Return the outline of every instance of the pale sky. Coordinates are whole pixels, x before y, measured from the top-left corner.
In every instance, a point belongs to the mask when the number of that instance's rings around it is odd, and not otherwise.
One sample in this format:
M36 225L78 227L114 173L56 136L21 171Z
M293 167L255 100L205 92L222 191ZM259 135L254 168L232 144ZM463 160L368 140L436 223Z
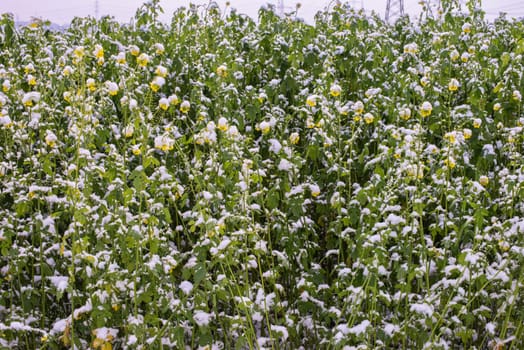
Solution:
M14 14L16 19L20 21L28 21L32 16L47 19L58 24L67 24L74 16L94 16L96 0L0 0L0 13L10 12ZM142 4L144 0L98 0L100 16L110 14L120 21L128 21L133 16L136 9ZM490 19L496 17L499 12L506 12L511 17L524 17L524 0L482 0L483 7ZM311 22L315 13L334 1L326 0L284 0L285 6L292 10L298 1L302 5L299 11L299 17L304 18L307 22ZM256 18L259 7L268 3L277 4L278 0L230 0L231 6L241 12ZM354 0L349 2L358 8L363 7L367 12L375 11L384 16L387 0ZM177 7L186 6L191 2L197 4L208 4L208 0L161 0L161 5L165 11L164 19L168 19L172 13ZM420 10L419 0L404 0L405 11L412 15L418 14ZM216 0L219 5L224 9L226 0ZM438 0L430 0L435 4Z

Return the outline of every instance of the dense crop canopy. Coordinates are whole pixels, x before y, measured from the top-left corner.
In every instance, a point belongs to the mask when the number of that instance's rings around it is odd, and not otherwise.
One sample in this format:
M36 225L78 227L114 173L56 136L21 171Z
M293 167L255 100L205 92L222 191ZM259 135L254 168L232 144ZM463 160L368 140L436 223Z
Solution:
M158 0L140 7L132 24L120 24L111 19L76 18L65 32L52 31L41 21L17 29L8 14L0 22L0 347L16 349L159 349L163 348L240 349L481 349L524 348L524 114L522 110L524 24L501 17L489 24L480 11L459 12L456 1L445 1L437 18L426 11L416 24L403 17L393 25L342 5L317 14L314 26L261 8L257 21L228 9L224 15L212 6L177 10L168 25L158 21Z

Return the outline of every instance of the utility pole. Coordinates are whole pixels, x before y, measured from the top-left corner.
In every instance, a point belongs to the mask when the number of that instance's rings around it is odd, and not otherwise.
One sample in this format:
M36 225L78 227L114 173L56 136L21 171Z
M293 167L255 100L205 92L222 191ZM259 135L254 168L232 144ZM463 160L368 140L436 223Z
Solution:
M97 19L98 21L99 15L99 0L95 0L95 19Z
M404 0L387 0L386 11L385 19L387 23L388 21L389 23L390 19L395 19L404 15Z
M279 0L277 4L277 13L281 16L285 15L284 14L284 0Z

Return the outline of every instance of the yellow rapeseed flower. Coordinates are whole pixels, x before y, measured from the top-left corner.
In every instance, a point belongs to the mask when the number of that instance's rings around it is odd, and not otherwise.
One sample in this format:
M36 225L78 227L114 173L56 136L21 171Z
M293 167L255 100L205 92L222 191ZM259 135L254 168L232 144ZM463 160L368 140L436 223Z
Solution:
M161 77L164 78L167 76L168 72L167 68L163 66L160 65L156 67L155 73L156 75Z
M180 106L180 111L183 113L188 113L190 109L191 106L189 101L186 100L182 102Z
M86 81L86 87L92 92L94 92L96 89L96 83L94 79L92 78L88 78Z
M317 96L313 95L309 95L306 100L306 104L311 107L315 107L317 103Z
M2 88L3 92L8 92L10 90L11 86L10 82L9 80L5 80L2 84Z
M459 83L457 79L453 78L454 79L451 79L448 85L449 92L450 91L457 91L459 87Z
M166 98L161 98L159 101L159 108L165 111L168 109L170 104L168 99Z
M129 138L133 136L134 130L134 126L132 125L128 125L123 129L123 133L126 138Z
M46 144L50 147L53 148L56 146L57 140L57 139L56 135L52 132L48 130L45 139Z
M300 140L300 136L299 133L295 132L294 132L290 135L289 139L291 144L296 144L294 145L298 144L299 140Z
M456 160L455 162L454 158L450 157L444 160L444 164L450 168L451 169L455 168L456 164Z
M225 65L219 65L221 66L217 67L216 72L218 76L223 78L227 77L228 73L227 68Z
M373 123L374 119L374 116L370 113L366 113L364 116L364 120L366 124L369 124Z
M170 104L171 105L177 105L180 101L177 95L175 94L168 96L168 100Z
M480 128L481 124L482 124L482 120L480 118L476 118L473 120L473 124L474 128Z
M444 138L450 142L448 143L454 144L456 141L456 133L454 132L447 132L446 134L445 132Z
M270 123L266 121L263 121L259 124L259 128L263 134L268 134L271 128L271 127Z
M341 92L341 87L337 84L333 84L330 88L330 93L333 97L337 97L340 96Z
M160 43L156 43L154 44L155 52L157 55L161 55L165 52L165 48L163 44Z
M141 150L139 145L134 145L131 150L134 155L137 156L141 154Z
M421 104L420 111L419 111L422 117L427 117L431 115L432 111L432 106L430 102L426 101Z
M460 55L460 53L456 50L452 50L454 51L451 51L450 55L450 59L453 61L455 61L459 59Z
M134 56L138 56L140 53L140 49L135 45L131 45L129 48L130 53Z
M24 68L24 73L27 74L34 73L35 71L34 65L31 63L27 64Z
M150 84L150 87L153 92L157 92L165 83L165 79L164 78L160 76L156 76Z
M126 56L124 52L119 52L117 56L116 55L116 60L118 64L125 64L126 62Z
M33 75L29 74L31 75L28 75L26 79L27 83L31 86L35 86L37 83L36 79Z
M409 120L411 116L411 109L406 107L401 109L400 108L399 115L403 120Z
M362 114L364 110L364 105L361 101L357 101L352 107L353 111L358 115Z
M222 131L224 132L228 130L229 127L227 119L223 117L220 117L217 123L217 128Z
M137 57L137 64L141 67L146 67L150 60L150 58L147 54L143 53Z
M108 81L104 84L106 84L106 87L110 96L114 96L118 94L119 88L117 84L113 82L109 81Z
M96 44L94 49L93 51L93 55L98 59L103 58L104 56L104 50L102 46L98 44Z

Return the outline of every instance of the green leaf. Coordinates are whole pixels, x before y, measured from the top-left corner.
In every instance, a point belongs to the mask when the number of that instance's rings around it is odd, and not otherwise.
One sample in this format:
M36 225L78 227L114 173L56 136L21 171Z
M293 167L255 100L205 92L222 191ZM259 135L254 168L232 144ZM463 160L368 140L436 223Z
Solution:
M86 225L88 221L83 211L81 210L76 210L74 213L74 217L76 221L83 225Z
M266 197L266 207L271 210L277 208L280 202L280 194L278 190L274 189L270 189Z
M42 165L43 169L43 170L47 175L52 176L53 174L53 163L47 158L45 158Z
M202 263L200 263L195 266L194 278L194 282L195 284L199 284L207 275L207 271L204 264Z
M139 192L143 191L145 189L147 182L148 184L148 179L144 172L137 172L137 173L133 180L133 187Z
M143 161L143 165L144 169L150 168L148 167L150 166L156 167L161 163L153 156L147 156L149 157L144 157Z
M164 206L163 210L165 221L169 224L173 223L172 222L172 218L170 213L169 208L165 207Z

